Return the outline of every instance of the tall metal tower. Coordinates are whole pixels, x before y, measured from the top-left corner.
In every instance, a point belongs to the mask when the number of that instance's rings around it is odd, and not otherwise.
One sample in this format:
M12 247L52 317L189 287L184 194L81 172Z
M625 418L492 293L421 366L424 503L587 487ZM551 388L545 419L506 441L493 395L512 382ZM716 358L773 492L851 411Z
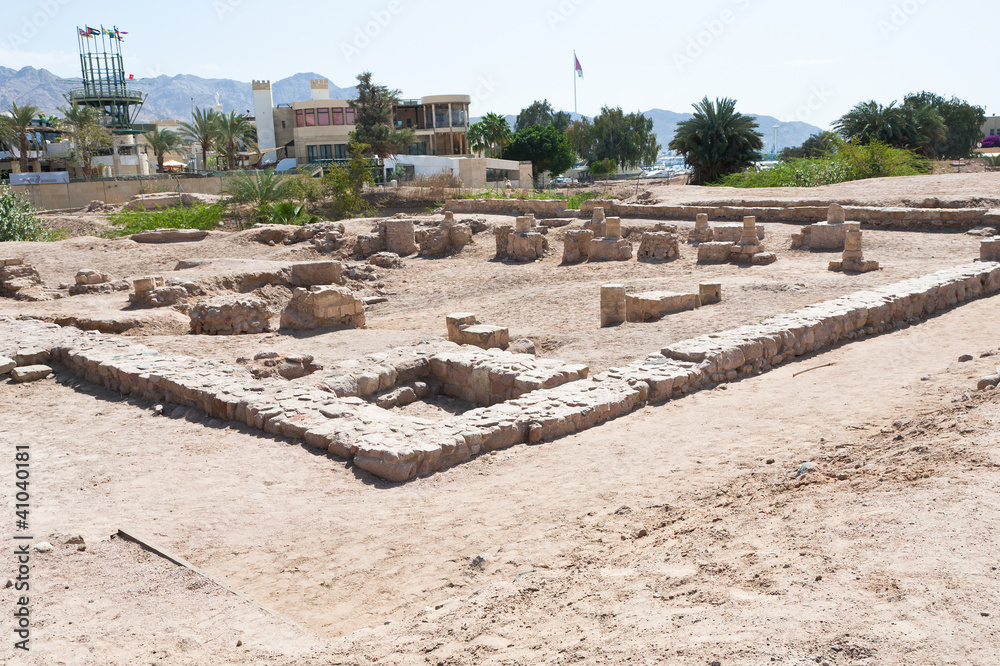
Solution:
M116 134L134 134L132 126L146 98L146 94L128 85L121 53L121 46L125 33L116 28L106 29L102 26L98 29L86 27L77 28L83 88L73 88L65 97L71 105L95 107L101 114L101 122Z

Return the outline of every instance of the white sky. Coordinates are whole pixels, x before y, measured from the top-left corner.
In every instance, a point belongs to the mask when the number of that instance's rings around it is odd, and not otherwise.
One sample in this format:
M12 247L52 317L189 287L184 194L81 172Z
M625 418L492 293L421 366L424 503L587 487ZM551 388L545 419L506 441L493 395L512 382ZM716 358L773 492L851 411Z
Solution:
M509 0L505 2L422 0L356 0L350 3L295 0L179 0L155 4L137 0L1 0L0 65L18 69L29 64L66 77L79 76L75 26L115 26L130 33L123 44L127 70L139 77L180 74L273 81L300 72L316 71L343 88L353 84L356 73L371 69L376 81L402 90L404 97L456 93L474 95L473 113L515 113L535 99L548 98L558 109L573 110L573 50L577 52L585 73L578 83L578 111L592 116L605 104L642 111L655 107L683 112L705 95L736 97L739 110L825 126L862 100L874 99L886 104L912 91L929 90L949 97L953 94L985 107L988 114L1000 112L1000 93L993 82L998 53L989 32L997 3L981 0L840 0L831 3L802 0L615 0Z

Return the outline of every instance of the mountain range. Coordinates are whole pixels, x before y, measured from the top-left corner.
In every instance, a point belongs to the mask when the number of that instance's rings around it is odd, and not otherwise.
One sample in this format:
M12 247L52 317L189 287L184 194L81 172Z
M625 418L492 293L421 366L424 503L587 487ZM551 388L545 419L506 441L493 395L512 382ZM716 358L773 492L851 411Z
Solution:
M148 95L137 120L143 122L165 119L189 120L193 106L210 107L216 103L216 95L225 112L234 111L241 113L253 110L251 83L228 79L209 79L191 75L159 76L135 79L134 86ZM0 109L12 103L37 105L44 113L53 114L67 103L63 95L72 88L80 85L79 79L64 79L46 70L27 67L17 70L0 66ZM783 122L768 115L756 115L760 131L764 136L765 152L769 152L774 142L773 126L778 125L777 149L799 146L811 135L820 132L821 128L802 122ZM329 78L313 72L301 73L271 83L274 104L311 99L310 80ZM643 113L652 119L659 143L665 148L673 137L678 123L691 117L691 113L681 113L655 108ZM330 96L334 99L351 99L357 96L356 87L341 88L330 82ZM508 122L513 126L516 116L508 115ZM583 116L573 114L574 120Z

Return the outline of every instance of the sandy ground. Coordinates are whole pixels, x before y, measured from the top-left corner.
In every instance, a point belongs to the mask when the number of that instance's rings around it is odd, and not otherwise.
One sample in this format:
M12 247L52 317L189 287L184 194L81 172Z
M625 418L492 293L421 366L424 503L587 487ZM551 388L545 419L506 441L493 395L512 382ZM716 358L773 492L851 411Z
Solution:
M53 380L0 387L0 442L31 445L32 533L54 543L54 552L33 555L33 650L17 656L5 629L0 661L30 664L524 664L554 663L803 664L994 664L1000 650L999 397L974 391L977 378L996 370L1000 313L994 296L939 315L918 326L808 357L759 377L638 412L592 430L539 446L518 446L405 485L387 484L330 456L235 425L154 416L153 407L60 374ZM303 351L331 361L441 333L444 313L468 309L542 343L549 355L602 367L638 357L673 340L754 321L812 302L972 260L978 240L963 234L865 232L866 252L886 267L876 275L844 276L823 270L833 254L787 251L792 226L766 225L779 262L764 268L695 267L690 247L676 263L559 267L557 256L525 267L493 263L490 236L455 259L407 261L404 270L382 272L390 300L369 312L370 329L301 336L214 338L170 334L155 322L143 337L151 347L227 359L261 347ZM219 236L193 249L78 238L49 246L0 245L29 259L50 283L68 280L79 267L96 267L119 277L165 269L189 256L311 257ZM596 327L596 287L609 280L649 289L722 281L724 303L660 322L602 331ZM141 531L225 584L297 624L287 622L203 579L112 535L120 528ZM0 312L52 316L68 310L115 312L125 301L119 294L39 303L1 302ZM13 522L13 463L8 461L0 494ZM87 541L85 552L63 542L77 532ZM15 591L1 591L4 608L13 608ZM806 461L817 465L796 479Z

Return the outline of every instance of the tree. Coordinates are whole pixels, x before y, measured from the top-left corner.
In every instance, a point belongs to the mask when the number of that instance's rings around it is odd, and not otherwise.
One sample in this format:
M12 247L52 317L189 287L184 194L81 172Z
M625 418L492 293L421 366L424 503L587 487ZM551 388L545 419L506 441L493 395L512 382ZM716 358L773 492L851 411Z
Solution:
M474 123L470 128L468 134L471 148L475 151L493 158L502 158L505 148L514 138L506 118L492 112L486 114L478 123Z
M357 77L358 98L348 102L355 113L355 128L351 133L351 141L365 146L369 153L383 159L399 153L414 142L414 130L406 129L398 130L394 128L394 107L398 104L401 91L395 90L373 83L371 72L364 72Z
M251 220L256 220L268 213L268 205L288 199L292 194L292 181L279 175L272 170L254 172L248 171L240 171L233 175L227 176L223 182L222 193L229 196L232 203L249 204L251 208Z
M813 135L806 139L800 147L787 147L783 149L780 155L780 159L785 160L797 158L812 158L821 157L833 151L837 143L837 136L832 132L824 131Z
M350 158L346 166L332 165L328 168L322 179L325 188L332 199L334 217L341 218L359 212L366 216L372 216L376 211L376 207L368 203L363 196L365 186L375 182L372 160L368 155L372 150L369 146L352 141L349 147Z
M19 163L21 172L28 172L28 156L30 137L34 119L39 113L39 108L31 105L19 106L13 101L7 108L9 115L5 121L17 140L19 153Z
M917 98L902 106L898 106L895 100L886 107L874 101L862 102L834 123L834 127L845 139L865 145L878 140L892 147L913 149L928 157L933 157L935 153L934 145L947 140L947 127L942 117L932 105L923 103Z
M644 164L650 164L655 162L661 147L657 142L657 137L653 129L653 120L639 113L624 114L621 108L604 107L599 115L595 117L592 123L586 119L575 122L568 131L571 142L578 155L589 162L609 161L619 168L634 168Z
M746 169L761 157L759 151L763 148L762 135L756 131L758 124L754 118L735 111L736 100L728 98L718 99L713 103L706 97L699 103L694 105L695 113L693 117L678 124L674 138L668 147L684 155L686 163L693 168L692 183L697 184L712 183L726 175Z
M58 109L65 116L64 125L69 129L74 145L74 157L79 164L84 169L84 173L89 176L93 158L97 153L112 146L113 140L110 130L100 124L100 113L93 107L79 105Z
M227 115L217 115L216 123L215 146L217 151L225 156L228 170L236 169L236 160L241 147L256 149L255 130L252 124L243 116L232 111Z
M564 131L570 126L572 119L569 113L562 111L556 112L548 99L541 101L536 101L521 111L516 118L514 132L533 126L555 126L557 130Z
M166 154L178 150L183 144L183 139L179 134L169 129L160 130L155 129L145 133L145 137L153 150L157 163L157 172L162 173L164 169L164 162Z
M202 157L202 169L207 171L207 154L210 147L214 145L218 130L218 121L220 114L213 109L202 109L198 106L192 114L192 121L188 123L184 122L180 123L181 137L200 144Z
M524 128L516 133L512 142L505 153L507 159L532 162L533 179L536 184L540 175L546 172L553 176L560 174L574 165L574 154L566 134L552 126L535 125Z
M942 96L927 92L906 95L904 106L931 106L938 112L947 128L945 140L935 142L934 147L935 156L939 158L954 159L970 156L978 141L983 138L981 129L985 119L985 110L981 107L973 105L964 100L954 97L950 100L946 100Z

